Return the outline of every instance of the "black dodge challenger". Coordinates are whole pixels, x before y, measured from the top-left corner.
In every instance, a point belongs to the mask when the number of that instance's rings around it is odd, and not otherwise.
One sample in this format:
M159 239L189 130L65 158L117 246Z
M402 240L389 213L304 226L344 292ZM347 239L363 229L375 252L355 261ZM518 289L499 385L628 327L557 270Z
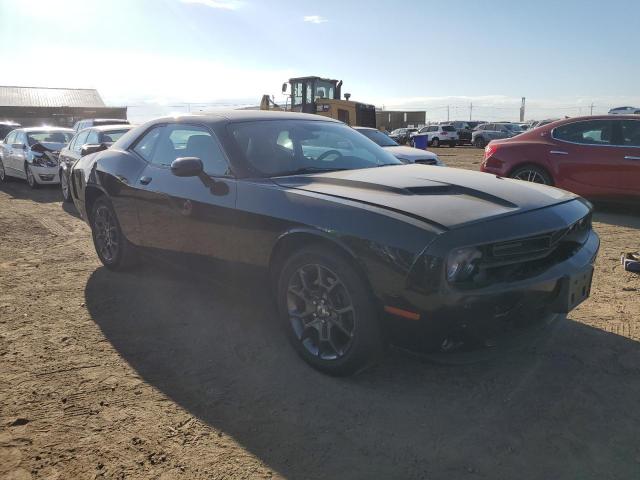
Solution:
M84 157L73 166L71 187L74 203L92 229L96 251L104 266L117 271L133 265L140 252L167 253L205 265L212 262L257 267L271 284L280 315L297 351L311 366L331 374L344 375L357 372L373 362L389 342L410 342L410 347L437 351L490 344L509 332L571 310L588 296L599 239L591 227L591 205L575 195L555 188L470 171L403 163L352 128L327 118L305 114L247 111L156 119L130 131L107 150Z

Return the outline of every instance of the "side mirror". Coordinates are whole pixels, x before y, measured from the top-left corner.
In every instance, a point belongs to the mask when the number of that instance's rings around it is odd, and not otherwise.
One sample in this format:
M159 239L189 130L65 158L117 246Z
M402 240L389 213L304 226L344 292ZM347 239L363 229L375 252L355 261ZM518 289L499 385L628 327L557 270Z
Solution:
M83 156L81 157L104 150L108 149L107 145L103 144L86 144L81 147L80 155Z
M200 158L196 157L181 157L183 158L178 158L171 163L171 170L173 174L179 177L192 177L201 175L203 172L203 164Z
M284 94L286 93L288 88L288 84L287 83L283 83L282 86L282 93Z

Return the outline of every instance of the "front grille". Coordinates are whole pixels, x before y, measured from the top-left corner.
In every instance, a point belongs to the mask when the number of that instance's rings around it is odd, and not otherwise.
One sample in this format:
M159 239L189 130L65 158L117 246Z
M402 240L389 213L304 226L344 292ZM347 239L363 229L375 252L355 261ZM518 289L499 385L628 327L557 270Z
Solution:
M570 226L540 235L487 245L480 247L483 252L482 260L478 265L478 273L474 276L472 284L476 286L495 282L520 280L531 277L543 272L550 267L571 257L587 241L591 228L591 213L584 217Z

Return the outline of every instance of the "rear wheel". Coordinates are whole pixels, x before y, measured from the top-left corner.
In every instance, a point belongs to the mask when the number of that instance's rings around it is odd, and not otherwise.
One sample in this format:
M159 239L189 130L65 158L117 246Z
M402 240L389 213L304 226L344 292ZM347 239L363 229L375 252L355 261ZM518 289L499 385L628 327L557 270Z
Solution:
M517 169L512 172L511 178L536 183L547 185L553 185L552 181L548 173L543 169L539 167L533 165L529 165Z
M433 138L431 142L431 146L435 147L439 147L440 146L440 142L438 138L436 137L434 138Z
M480 136L477 136L474 141L474 146L478 148L483 148L486 146L486 142L484 138Z
M383 349L380 321L368 287L345 257L321 246L310 246L295 253L286 261L279 276L277 292L279 313L294 347L300 356L313 367L323 372L334 375L352 375L364 369L375 361Z
M70 185L69 184L69 180L65 172L61 169L59 173L60 183L64 202L70 202L72 201Z
M32 171L30 166L27 163L25 166L25 171L28 185L33 189L37 189L39 185L35 179L35 176Z
M112 270L124 270L131 267L137 263L138 258L137 253L134 248L123 235L113 207L105 196L99 198L95 201L91 210L91 225L93 241L97 255L104 266Z

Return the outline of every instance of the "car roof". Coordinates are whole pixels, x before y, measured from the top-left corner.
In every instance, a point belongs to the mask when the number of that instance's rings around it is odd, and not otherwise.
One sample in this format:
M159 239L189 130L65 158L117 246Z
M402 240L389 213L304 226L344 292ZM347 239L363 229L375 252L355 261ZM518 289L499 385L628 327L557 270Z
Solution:
M127 122L129 121L125 119L105 118L88 118L90 119L86 119L80 120L75 123L86 122Z
M354 128L356 130L370 130L377 131L378 129L371 127L355 126L351 127Z
M249 110L224 110L221 111L203 114L191 114L158 118L152 122L157 123L178 122L183 123L196 122L210 124L220 124L238 122L262 121L267 120L297 120L324 121L336 123L342 123L342 122L323 116L303 113L289 112Z
M52 127L43 126L41 127L31 127L21 128L17 130L23 131L27 133L38 132L45 132L56 131L73 133L74 131L73 129L69 128L50 126Z

